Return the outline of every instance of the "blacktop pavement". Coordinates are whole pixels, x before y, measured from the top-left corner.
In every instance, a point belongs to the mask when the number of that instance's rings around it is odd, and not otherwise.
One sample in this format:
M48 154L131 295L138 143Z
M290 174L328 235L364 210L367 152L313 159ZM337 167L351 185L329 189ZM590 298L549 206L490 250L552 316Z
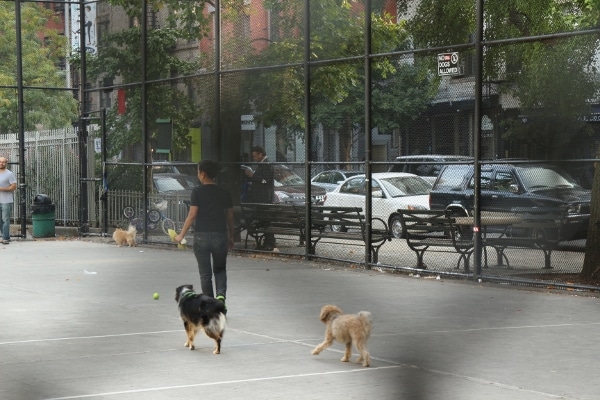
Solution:
M154 246L118 247L108 239L58 239L15 239L8 245L0 245L0 304L3 313L0 328L0 400L65 399L321 399L492 400L599 399L600 325L600 301L594 294L575 292L551 292L480 283L408 276L318 262L232 253L228 258L228 324L220 355L212 355L213 343L203 334L197 338L195 352L184 348L185 337L174 299L174 287L188 282L200 286L193 251ZM355 362L356 350L350 363L340 362L343 346L337 343L316 357L310 350L323 339L324 325L317 319L322 304L335 303L347 312L370 311L373 316L373 332L367 345L373 360L368 369Z

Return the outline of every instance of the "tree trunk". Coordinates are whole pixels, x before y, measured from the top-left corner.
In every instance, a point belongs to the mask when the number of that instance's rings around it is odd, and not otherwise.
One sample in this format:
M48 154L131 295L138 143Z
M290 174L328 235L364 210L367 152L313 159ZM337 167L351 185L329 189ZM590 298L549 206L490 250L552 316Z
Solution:
M595 163L593 184L592 187L592 195L590 207L590 220L587 237L584 262L582 270L580 274L582 278L591 278L600 277L600 191L600 175L599 171L600 163Z

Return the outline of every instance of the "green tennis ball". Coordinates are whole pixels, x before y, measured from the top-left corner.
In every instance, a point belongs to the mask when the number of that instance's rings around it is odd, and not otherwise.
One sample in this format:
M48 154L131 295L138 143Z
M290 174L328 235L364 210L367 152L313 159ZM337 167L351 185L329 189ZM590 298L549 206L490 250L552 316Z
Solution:
M157 300L159 299L159 295L158 293L154 293L153 296L154 299Z

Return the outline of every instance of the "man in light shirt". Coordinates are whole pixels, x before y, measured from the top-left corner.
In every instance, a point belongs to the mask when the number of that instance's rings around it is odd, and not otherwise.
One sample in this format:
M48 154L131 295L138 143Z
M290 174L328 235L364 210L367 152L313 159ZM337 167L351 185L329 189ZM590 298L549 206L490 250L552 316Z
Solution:
M0 157L0 227L2 234L2 244L10 244L10 222L14 200L14 192L17 186L15 176L13 172L7 169L8 161L7 157Z

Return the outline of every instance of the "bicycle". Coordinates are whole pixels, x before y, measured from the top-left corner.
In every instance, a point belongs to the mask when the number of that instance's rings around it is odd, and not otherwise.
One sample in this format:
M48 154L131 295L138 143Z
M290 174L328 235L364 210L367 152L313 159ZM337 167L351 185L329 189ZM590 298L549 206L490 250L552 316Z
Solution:
M134 226L138 232L143 231L144 227L144 220L139 216L142 214L142 210L136 211L134 207L130 206L125 206L123 209L123 215L127 220L129 224ZM149 230L155 229L158 225L162 218L162 215L159 210L152 208L146 210L147 226ZM125 229L127 227L121 226Z
M160 215L159 225L162 231L167 235L169 235L169 230L176 230L176 225L175 221L165 215L164 212L168 207L168 201L164 199L160 200L155 203L156 209Z

